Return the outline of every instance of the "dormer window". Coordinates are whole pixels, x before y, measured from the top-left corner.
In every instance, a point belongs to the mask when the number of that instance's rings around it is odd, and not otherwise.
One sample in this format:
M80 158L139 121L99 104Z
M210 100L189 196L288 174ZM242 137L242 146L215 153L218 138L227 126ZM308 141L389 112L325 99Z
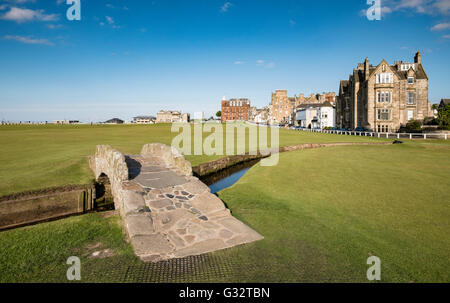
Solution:
M378 84L393 83L393 74L391 73L381 73L376 75L376 83Z
M413 83L414 85L414 79L415 81L414 77L408 77L408 84L412 85Z

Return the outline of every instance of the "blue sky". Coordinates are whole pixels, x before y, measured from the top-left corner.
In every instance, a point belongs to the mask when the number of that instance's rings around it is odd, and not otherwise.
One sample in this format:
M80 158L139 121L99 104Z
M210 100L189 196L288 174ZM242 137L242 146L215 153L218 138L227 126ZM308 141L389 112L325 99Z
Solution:
M155 114L161 109L181 110L187 112L203 111L209 116L218 111L222 96L250 98L252 104L261 107L270 104L271 92L277 89L288 89L289 95L338 90L340 79L347 79L353 68L367 56L373 64L377 64L384 58L393 64L394 60L412 61L416 50L422 50L424 66L430 78L430 99L433 103L450 96L450 0L382 0L382 20L369 22L364 13L368 6L365 0L335 1L196 0L184 1L158 0L152 1L130 0L81 0L81 21L68 21L65 14L69 7L63 0L0 0L0 119L42 121L60 119L78 119L84 121L101 121L114 117L128 120L135 115Z

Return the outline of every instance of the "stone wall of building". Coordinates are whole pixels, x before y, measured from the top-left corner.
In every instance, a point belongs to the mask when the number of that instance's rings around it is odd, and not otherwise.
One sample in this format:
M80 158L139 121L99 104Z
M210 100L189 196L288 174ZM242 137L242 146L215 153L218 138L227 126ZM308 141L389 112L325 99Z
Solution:
M364 63L360 63L350 76L348 81L341 81L337 107L338 127L353 129L357 127L361 127L380 132L396 132L403 125L407 124L410 119L422 120L433 115L428 97L428 78L422 64L420 52L416 54L414 63L396 62L393 66L383 60L376 66L370 65L367 57ZM379 102L378 94L389 93L389 102ZM393 81L376 81L384 74L391 75ZM381 111L388 111L389 115L387 119L377 114ZM409 104L409 93L414 93L414 102ZM408 78L413 78L413 83L408 82Z
M221 118L222 122L231 121L249 121L250 115L250 110L251 106L250 104L250 100L246 99L233 99L227 100L224 98L221 103L222 114Z

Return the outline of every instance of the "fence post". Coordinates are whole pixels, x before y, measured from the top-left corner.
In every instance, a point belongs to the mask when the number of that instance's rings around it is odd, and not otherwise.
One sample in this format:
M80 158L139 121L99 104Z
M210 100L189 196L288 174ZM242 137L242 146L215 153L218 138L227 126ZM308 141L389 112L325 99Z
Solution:
M424 138L426 141L427 137L427 134L424 134Z
M444 136L446 141L448 138L448 134L444 134L446 135Z
M397 134L397 139L400 139L400 134Z
M378 138L380 138L380 133L378 133Z
M411 133L409 134L410 140L412 140L412 134Z

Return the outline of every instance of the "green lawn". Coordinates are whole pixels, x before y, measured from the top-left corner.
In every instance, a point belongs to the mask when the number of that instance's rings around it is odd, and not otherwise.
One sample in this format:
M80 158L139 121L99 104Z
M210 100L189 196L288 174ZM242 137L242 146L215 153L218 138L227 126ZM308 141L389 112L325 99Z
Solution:
M254 166L236 185L218 194L236 216L266 237L263 241L207 255L200 260L189 259L187 268L181 260L159 264L144 264L136 260L129 245L125 243L117 217L104 219L97 213L0 233L0 282L24 281L28 282L65 281L66 259L73 255L82 257L82 282L102 282L106 281L123 282L356 282L366 282L367 259L371 254L380 257L382 264L382 282L450 282L450 219L450 189L446 183L450 169L450 145L436 141L387 146L352 146L290 152L281 155L279 165L274 167ZM101 248L109 248L115 252L114 256L104 259L91 259L86 256L90 251L89 246L101 242ZM180 267L191 269L179 272Z
M366 260L372 254L382 258L382 281L387 282L450 282L450 239L448 235L450 228L450 188L447 183L450 169L450 146L446 144L406 144L391 146L366 146L340 147L281 154L280 165L273 167L255 167L233 187L220 193L220 197L233 210L233 214L249 224L265 236L265 240L248 249L249 260L262 259L269 280L296 281L364 281L367 269ZM281 270L284 275L276 276Z
M108 273L121 264L131 265L138 261L133 252L131 246L124 241L119 217L115 216L105 219L99 214L90 214L66 219L55 222L47 223L0 233L0 283L31 282L67 282L66 273L69 267L66 263L68 258L72 256L79 256L82 261L81 272L82 280L86 281L90 271L95 271L101 268L102 272L93 276L91 282L107 282L112 281L109 277ZM93 252L104 249L110 249L115 255L106 259L96 259L90 258Z
M94 178L89 168L87 157L94 154L96 145L101 144L108 144L127 154L138 154L144 144L158 142L170 145L175 134L171 133L171 126L167 124L149 126L141 125L111 125L91 126L87 125L75 126L57 126L53 125L41 126L0 126L0 178L0 196L31 190L68 185L87 184ZM280 133L280 142L281 146L293 145L305 143L348 142L377 141L381 139L376 139L360 137L316 134L282 129ZM199 164L219 158L223 156L187 156L194 166ZM207 132L204 137L208 136Z

